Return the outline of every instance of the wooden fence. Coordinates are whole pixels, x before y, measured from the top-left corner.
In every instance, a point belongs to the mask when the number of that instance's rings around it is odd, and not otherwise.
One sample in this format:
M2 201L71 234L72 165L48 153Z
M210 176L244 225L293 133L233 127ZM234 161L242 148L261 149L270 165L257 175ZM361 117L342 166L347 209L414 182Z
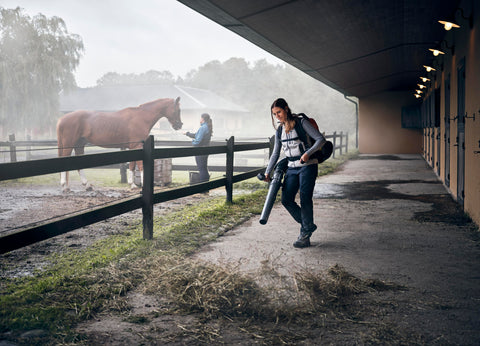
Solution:
M325 135L326 140L331 139L331 140L333 144L333 148L332 157L335 158L337 149L339 151L342 156L343 152L347 153L348 151L348 131L344 134L342 130L338 135L336 131L331 135ZM342 150L345 149L345 151Z
M127 198L71 216L61 217L54 221L42 223L33 227L5 235L0 238L0 253L4 253L78 229L142 207L143 239L153 239L153 205L159 203L184 197L224 186L226 190L226 201L231 204L233 193L233 184L253 177L264 171L266 167L239 167L234 167L234 153L268 148L272 151L274 138L262 142L246 143L235 143L234 137L230 137L226 142L221 144L217 143L207 147L191 147L155 148L156 143L152 135L144 143L143 149L91 154L76 156L16 162L16 153L14 148L21 145L30 146L37 144L45 146L45 142L38 141L26 143L22 142L0 142L0 146L9 145L11 154L12 162L0 164L0 181L88 168L98 167L142 160L144 168L144 178L141 195ZM213 154L226 154L226 163L223 169L225 177L184 187L154 193L154 160ZM343 148L348 151L348 136L334 134L326 137L334 143L333 157L337 149L343 154ZM234 171L243 171L234 175Z
M46 158L32 154L36 150L32 147L51 147L52 150L57 148L57 140L32 140L28 139L25 141L16 141L14 133L13 135L9 135L9 141L0 141L0 148L4 147L8 148L10 162L17 162L17 147L26 148L21 150L21 151L25 153L25 160ZM348 138L349 140L348 132L344 134L341 130L338 134L335 130L332 135L325 135L325 138L332 141L334 149L331 157L335 158L337 150L341 156L344 152L348 152ZM155 147L164 147L169 146L173 147L186 146L191 147L191 141L173 141L155 140ZM178 171L195 169L196 166L191 166L177 165L172 167L173 170L178 170ZM216 171L223 171L222 167L209 167L209 170ZM247 143L252 141L251 138L243 141L240 143ZM219 145L222 143L213 141L211 145ZM238 167L240 172L245 168Z
M56 148L57 150L57 140L37 140L15 141L15 135L9 135L9 141L0 141L0 148L9 148L6 150L0 150L0 154L3 153L4 161L9 162L16 162L22 160L39 160L57 157ZM192 147L192 140L180 141L155 140L155 147L170 147L174 150L178 147ZM104 166L101 168L116 168L120 170L121 183L127 183L126 172L128 165L127 163L121 163ZM192 165L180 164L174 164L171 171L192 171L197 170L197 166L193 164ZM242 143L251 143L269 140L266 138L262 139L258 138L250 138L239 141L235 140L237 144ZM209 171L218 172L225 172L225 166L209 164ZM234 170L240 172L246 172L252 168L249 166L243 166L237 165ZM248 158L253 158L260 159L266 156L262 154L248 154ZM211 146L224 145L225 141L212 141ZM98 150L92 149L88 154L106 152L100 148ZM41 151L49 151L51 154L42 154ZM41 149L35 149L35 147L41 147ZM5 160L5 157L8 157L9 161ZM55 153L51 152L55 149ZM0 164L1 166L1 157Z

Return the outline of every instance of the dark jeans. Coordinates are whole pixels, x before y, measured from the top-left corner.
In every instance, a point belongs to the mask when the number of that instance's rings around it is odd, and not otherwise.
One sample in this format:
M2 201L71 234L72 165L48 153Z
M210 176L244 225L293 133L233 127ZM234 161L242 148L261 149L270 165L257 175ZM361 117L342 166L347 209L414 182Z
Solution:
M318 174L318 164L313 164L307 166L295 168L288 168L285 175L282 193L282 204L297 222L301 224L301 231L306 232L313 232L316 227L313 218L313 192L315 185L316 178ZM296 203L295 198L298 191L300 191L300 206Z
M197 166L199 172L199 176L200 182L204 182L209 180L209 174L207 166L208 162L208 155L202 155L200 156L195 156L195 158Z

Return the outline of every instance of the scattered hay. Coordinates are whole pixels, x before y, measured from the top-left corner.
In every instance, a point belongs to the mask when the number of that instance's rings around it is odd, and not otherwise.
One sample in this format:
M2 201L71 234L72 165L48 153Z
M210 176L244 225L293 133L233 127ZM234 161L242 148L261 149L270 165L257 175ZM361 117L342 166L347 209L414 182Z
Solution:
M299 289L303 290L308 295L313 311L322 312L335 312L341 309L347 309L352 302L353 298L358 294L366 292L366 286L363 281L350 274L342 266L336 265L328 270L327 275L324 275L311 272L307 272L297 273L295 277L298 284Z
M359 295L369 292L405 289L401 286L376 279L362 280L347 272L343 267L336 265L330 268L327 273L316 273L304 270L290 278L281 275L272 268L263 268L255 275L241 274L235 267L219 266L182 258L156 264L145 288L146 293L168 296L179 308L186 312L200 313L206 318L244 318L251 321L278 322L282 321L286 322L310 320L312 315L324 316L327 314L334 317L340 314L344 316L345 312L352 316L357 314L355 302ZM269 284L278 283L273 286L265 286L266 272L271 280Z
M407 331L386 325L370 313L368 305L376 302L373 293L406 289L402 286L375 279L361 279L351 274L339 265L334 265L325 272L313 272L305 269L294 275L282 274L267 260L257 273L243 274L237 266L210 264L179 255L155 256L154 262L133 261L128 265L129 271L145 278L141 287L143 293L157 296L165 309L157 309L154 314L128 316L124 321L147 326L163 314L178 314L192 316L188 323L177 323L178 331L171 336L178 340L194 340L200 343L221 343L225 340L243 340L251 337L252 343L269 344L294 344L305 340L330 343L326 338L345 333L346 338L352 337L358 342L371 343L385 341L389 343L415 341ZM131 284L112 268L108 268L115 277L127 287Z
M233 268L227 268L205 264L186 259L161 262L153 272L146 289L147 293L167 294L180 308L188 312L200 312L207 318L222 317L236 317L257 318L266 315L262 308L267 305L268 299L265 293L255 282L252 278L242 275Z
M349 273L341 266L337 264L328 269L327 275L305 271L296 274L296 280L300 289L302 289L309 296L313 310L317 312L332 312L345 311L351 308L356 298L360 294L375 291L400 290L406 289L405 287L397 284L385 282L378 279L370 279L362 280Z

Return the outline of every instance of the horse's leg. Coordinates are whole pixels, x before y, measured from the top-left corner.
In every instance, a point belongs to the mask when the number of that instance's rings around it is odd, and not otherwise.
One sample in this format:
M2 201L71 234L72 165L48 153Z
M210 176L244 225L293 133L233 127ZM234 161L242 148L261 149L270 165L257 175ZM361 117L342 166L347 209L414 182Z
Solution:
M142 161L134 161L129 163L129 168L128 183L132 186L130 187L135 188L139 187L135 184L134 175L135 171L135 167L137 164L137 166L143 175L143 163ZM136 144L138 145L133 145L129 148L130 150L135 149L141 149L143 145L140 145ZM142 177L142 182L139 184L141 185L143 181L143 176Z
M69 148L64 145L62 145L60 138L58 141L58 156L61 157L67 157L71 155L72 149L71 147ZM61 172L61 176L60 183L63 192L68 192L70 191L68 179L68 171L64 172Z
M141 176L140 186L143 186L144 179L143 162L144 161L137 161L137 166L139 169Z
M89 183L86 177L83 169L79 169L78 171L80 178L82 182L82 185L85 187L86 191L91 191L93 190L93 186Z
M134 161L133 161L129 163L129 169L127 179L128 184L130 184L131 188L136 188L137 186L134 181L134 174L136 162Z
M94 189L88 181L86 177L83 169L79 169L78 171L82 184L86 189L88 191L90 191ZM85 154L84 153L84 146L78 146L80 147L75 147L75 154L76 156Z
M68 171L64 171L66 172L61 172L61 177L60 182L62 189L63 192L69 192L70 190L68 180Z

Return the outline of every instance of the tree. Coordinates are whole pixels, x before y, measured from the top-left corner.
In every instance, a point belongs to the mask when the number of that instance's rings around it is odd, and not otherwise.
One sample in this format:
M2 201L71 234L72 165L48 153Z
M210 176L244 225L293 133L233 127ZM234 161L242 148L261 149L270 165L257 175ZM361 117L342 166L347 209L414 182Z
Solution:
M175 84L175 79L173 75L170 71L162 71L150 70L146 72L139 74L121 74L114 72L109 72L105 74L99 79L97 81L97 86L125 85L132 84Z
M78 65L84 49L82 39L77 35L68 33L65 23L61 18L57 17L48 18L41 13L32 18L24 14L22 8L8 9L0 7L0 127L4 137L8 131L30 131L36 128L48 128L58 117L59 93L63 90L67 90L77 85L73 73Z
M352 104L344 99L343 95L303 72L289 65L272 65L263 59L250 64L242 58L231 58L222 63L216 60L209 62L195 70L190 71L183 82L187 85L210 90L223 97L247 109L255 120L255 125L251 131L267 132L271 131L270 107L274 99L284 97L295 112L302 112L315 117L321 126L322 131L331 132L340 130L354 132L354 110Z

